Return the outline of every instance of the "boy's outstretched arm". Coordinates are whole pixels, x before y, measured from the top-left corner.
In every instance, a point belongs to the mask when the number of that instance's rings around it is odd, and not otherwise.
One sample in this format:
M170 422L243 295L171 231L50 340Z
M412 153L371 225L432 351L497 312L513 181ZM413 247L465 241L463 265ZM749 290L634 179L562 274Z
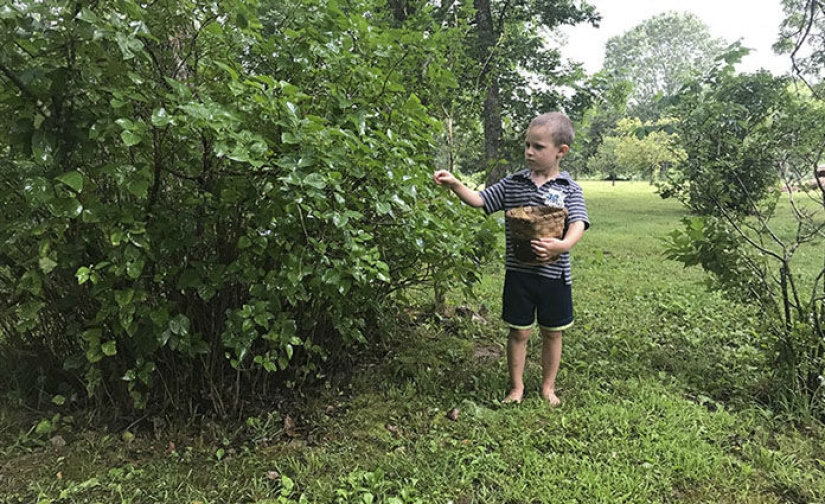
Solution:
M434 172L433 179L438 185L446 185L456 194L463 203L475 208L481 208L484 204L479 192L471 190L462 183L449 172L444 170Z

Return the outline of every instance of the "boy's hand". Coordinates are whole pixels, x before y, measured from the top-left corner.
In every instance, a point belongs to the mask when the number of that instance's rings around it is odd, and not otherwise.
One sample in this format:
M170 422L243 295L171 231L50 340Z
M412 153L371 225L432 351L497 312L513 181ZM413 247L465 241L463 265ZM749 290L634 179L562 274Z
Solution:
M441 185L446 185L450 187L454 186L458 181L451 173L445 170L439 170L434 173L433 178L436 184Z
M548 260L552 257L557 256L570 251L580 239L585 229L585 225L584 221L576 221L571 223L565 234L564 239L552 238L543 238L531 241L531 245L534 252L540 261L544 261Z
M483 207L484 202L479 192L470 189L460 182L456 177L446 170L438 170L433 175L433 179L437 185L446 185L460 198L462 202L472 207L477 208Z
M552 257L560 255L569 251L567 245L563 240L556 238L543 238L531 241L532 248L538 260L543 261L549 260Z

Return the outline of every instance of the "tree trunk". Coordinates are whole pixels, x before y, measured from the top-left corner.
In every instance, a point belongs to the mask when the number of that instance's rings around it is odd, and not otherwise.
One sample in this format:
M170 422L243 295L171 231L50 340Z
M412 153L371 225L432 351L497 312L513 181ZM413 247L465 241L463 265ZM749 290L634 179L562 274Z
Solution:
M492 83L488 84L487 95L484 106L485 161L488 172L487 173L486 184L489 186L497 182L507 174L508 170L508 165L502 157L501 152L502 125L499 92L497 79L491 79Z
M396 22L396 27L401 26L407 19L409 14L408 10L408 6L406 0L391 0L387 3L391 7L393 17Z
M486 182L488 186L500 180L506 173L506 165L500 162L501 152L502 125L498 75L494 54L495 45L498 37L493 23L489 0L474 0L478 41L478 60L481 66L478 80L486 91L485 96L483 116L485 147L485 161L487 172Z

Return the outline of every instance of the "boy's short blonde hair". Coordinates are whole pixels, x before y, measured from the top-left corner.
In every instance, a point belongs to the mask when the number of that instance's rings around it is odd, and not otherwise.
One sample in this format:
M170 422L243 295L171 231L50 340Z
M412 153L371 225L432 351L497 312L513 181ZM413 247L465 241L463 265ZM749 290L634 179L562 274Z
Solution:
M538 127L548 127L552 138L557 147L563 145L571 146L574 140L575 136L574 128L571 120L564 114L560 112L550 112L539 115L530 122L529 128Z

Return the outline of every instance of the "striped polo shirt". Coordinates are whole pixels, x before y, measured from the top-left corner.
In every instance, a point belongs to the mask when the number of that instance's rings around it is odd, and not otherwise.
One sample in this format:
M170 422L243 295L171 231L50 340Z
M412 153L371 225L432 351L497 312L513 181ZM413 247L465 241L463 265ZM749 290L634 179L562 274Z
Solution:
M563 206L569 211L565 224L565 231L572 222L583 221L587 230L590 224L581 187L572 180L567 172L562 172L555 178L538 187L530 178L531 171L526 169L506 177L495 184L482 190L480 194L484 203L484 210L488 215L498 211L505 211L522 206L538 206L563 200ZM517 260L514 253L509 230L506 225L506 269L535 274L552 279L563 279L568 286L572 282L569 253L563 253L556 262L537 266L526 265Z

